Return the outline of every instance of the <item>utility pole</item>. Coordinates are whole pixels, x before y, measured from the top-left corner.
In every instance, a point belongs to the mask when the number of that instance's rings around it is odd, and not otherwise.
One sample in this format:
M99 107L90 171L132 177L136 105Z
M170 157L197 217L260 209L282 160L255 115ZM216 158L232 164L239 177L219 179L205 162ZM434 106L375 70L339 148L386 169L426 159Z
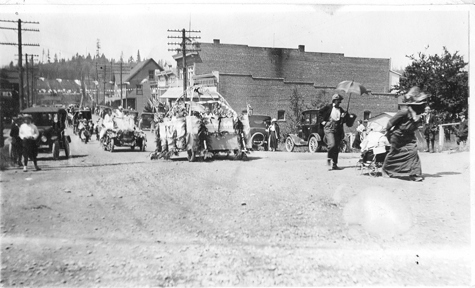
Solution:
M183 34L180 36L168 36L167 38L181 39L182 41L181 43L173 42L167 44L170 45L179 45L182 47L173 49L167 49L170 51L174 51L181 52L182 56L183 72L183 92L186 96L187 83L188 81L187 77L186 52L197 52L201 50L198 48L191 47L187 50L186 44L195 46L193 42L194 39L199 39L202 37L196 36L190 36L186 37L186 32L193 33L202 33L199 31L180 29L182 30L166 30L169 32L180 32Z
M127 103L124 104L126 105L124 105L122 97L122 61L121 59L120 66L120 86L121 100L122 106L127 107Z
M21 111L23 108L24 91L23 90L23 78L22 55L22 46L41 46L38 44L22 44L22 31L28 31L39 32L39 29L22 29L22 23L29 24L39 24L39 22L28 22L18 19L18 21L6 20L0 20L0 22L5 22L18 23L18 28L0 27L0 29L13 30L18 30L18 43L10 43L0 42L0 45L9 45L18 46L18 53L19 57L18 61L19 77L19 110Z
M26 54L24 55L25 59L25 63L26 81L26 87L25 108L31 107L34 101L33 99L34 91L34 61L33 57L37 57L40 55L30 54ZM30 70L31 70L31 84L30 86L29 74L30 76L29 70ZM31 59L30 62L30 69L28 64L29 60L29 55ZM17 54L15 54L15 56L20 56Z

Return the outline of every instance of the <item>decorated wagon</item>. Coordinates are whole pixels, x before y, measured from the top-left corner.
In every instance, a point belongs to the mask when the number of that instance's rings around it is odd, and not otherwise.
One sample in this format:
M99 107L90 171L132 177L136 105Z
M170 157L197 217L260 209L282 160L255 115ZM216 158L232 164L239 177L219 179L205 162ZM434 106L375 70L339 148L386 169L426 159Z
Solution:
M159 123L157 131L157 150L149 155L151 159L178 157L187 157L191 163L199 157L207 159L220 155L232 156L237 160L246 159L251 147L249 119L247 113L238 114L233 110L225 99L217 92L205 87L192 86L172 106Z

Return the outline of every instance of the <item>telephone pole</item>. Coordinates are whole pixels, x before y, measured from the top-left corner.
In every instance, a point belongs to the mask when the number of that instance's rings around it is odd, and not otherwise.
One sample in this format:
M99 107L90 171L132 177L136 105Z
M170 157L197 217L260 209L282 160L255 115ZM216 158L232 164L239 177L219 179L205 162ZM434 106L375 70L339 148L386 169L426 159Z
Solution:
M33 57L37 57L40 55L30 54L25 54L24 57L25 57L25 61L26 83L26 98L25 96L26 103L25 108L31 107L36 101L34 101L34 86L35 88L34 81L35 81L34 76L34 61ZM29 78L30 74L28 70L31 70L31 87ZM29 68L29 62L27 62L30 61L30 69ZM15 54L15 56L20 56L17 54ZM29 56L31 59L29 60Z
M30 44L22 43L22 31L26 31L39 32L39 29L22 29L22 23L27 24L39 24L39 22L28 22L18 19L18 21L6 20L0 20L0 22L18 23L18 28L0 27L0 29L13 30L18 30L18 43L10 43L0 42L0 45L9 45L18 46L18 52L19 58L18 57L19 80L19 106L20 112L23 108L23 101L24 97L23 84L23 78L22 55L22 46L41 46L38 44Z
M201 31L187 30L183 29L179 30L170 30L169 28L168 32L180 32L183 34L180 36L168 36L167 38L181 39L182 41L181 43L173 42L168 43L168 45L179 45L180 48L168 49L168 51L174 51L181 52L183 60L182 59L183 69L183 92L186 97L187 81L188 83L187 76L187 71L186 58L187 52L197 52L201 50L196 47L196 42L193 40L202 38L198 36L190 36L186 37L186 32L190 33L201 33ZM187 49L186 45L190 45L190 48Z

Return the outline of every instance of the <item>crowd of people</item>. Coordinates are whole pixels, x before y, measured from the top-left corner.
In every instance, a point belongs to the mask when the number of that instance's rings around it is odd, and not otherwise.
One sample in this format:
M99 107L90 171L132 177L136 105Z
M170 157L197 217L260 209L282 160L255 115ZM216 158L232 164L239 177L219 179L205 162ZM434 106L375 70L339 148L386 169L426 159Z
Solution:
M365 161L369 151L376 147L388 147L388 153L384 156L382 168L383 175L389 177L400 177L409 179L415 181L423 181L421 163L418 153L418 149L416 132L421 131L425 141L426 147L423 151L435 153L435 140L439 131L439 125L440 123L428 104L428 95L420 90L418 87L413 87L404 97L404 103L406 107L397 112L388 122L386 127L382 127L374 123L369 124L366 120L363 121L359 120L352 148L361 150L361 157L360 161ZM460 123L455 127L454 132L457 144L462 146L466 143L468 136L468 122L464 111L457 114L460 118ZM328 158L335 163L337 156L329 150ZM332 122L338 123L338 117L332 116ZM338 107L338 102L334 98L333 107Z

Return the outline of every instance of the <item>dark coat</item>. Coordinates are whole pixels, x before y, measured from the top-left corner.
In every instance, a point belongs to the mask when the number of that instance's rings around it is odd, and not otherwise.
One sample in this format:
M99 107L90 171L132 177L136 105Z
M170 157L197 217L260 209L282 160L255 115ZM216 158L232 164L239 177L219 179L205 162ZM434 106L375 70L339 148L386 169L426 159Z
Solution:
M332 113L333 104L328 104L319 110L319 116L321 120L322 123L324 121L327 122L330 120L331 111ZM349 118L348 115L344 109L340 107L338 107L340 111L341 114L344 115L341 119L340 117L340 122L338 122L342 125L347 122L348 118Z

